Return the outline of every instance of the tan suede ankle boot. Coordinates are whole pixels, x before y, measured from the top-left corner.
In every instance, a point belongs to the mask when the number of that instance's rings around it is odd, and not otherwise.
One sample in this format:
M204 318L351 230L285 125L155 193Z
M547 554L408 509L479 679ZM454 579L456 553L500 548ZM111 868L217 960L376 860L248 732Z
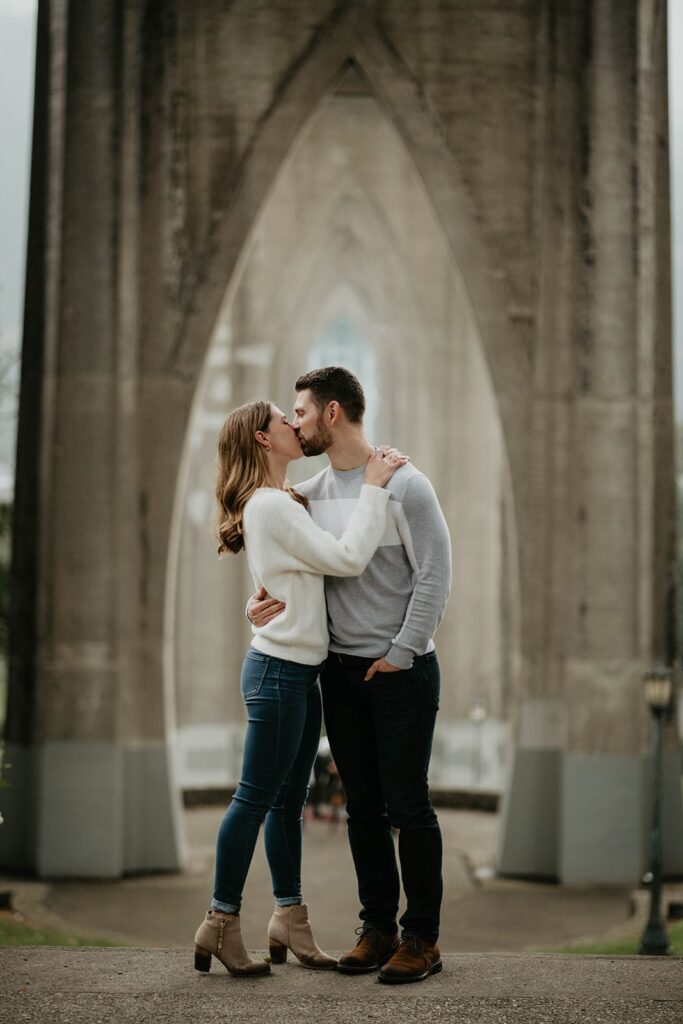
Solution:
M306 904L284 907L276 906L268 927L268 938L271 961L276 964L286 963L287 951L291 950L303 967L316 970L330 970L336 967L337 961L319 948L313 936Z
M195 934L195 969L206 973L210 970L211 956L215 956L231 974L245 976L264 975L270 973L270 965L264 960L254 960L248 955L242 940L239 915L218 915L210 910Z

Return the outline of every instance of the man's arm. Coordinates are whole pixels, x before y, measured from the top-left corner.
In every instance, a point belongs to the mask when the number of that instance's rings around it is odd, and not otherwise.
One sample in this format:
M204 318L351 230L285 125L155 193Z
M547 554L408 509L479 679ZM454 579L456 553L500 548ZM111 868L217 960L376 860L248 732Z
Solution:
M452 579L450 538L447 525L431 483L421 474L408 483L402 504L403 517L396 523L415 575L415 584L401 628L394 638L387 654L372 665L365 678L369 680L377 671L384 672L411 668L415 656L425 653L432 637L443 617Z
M405 456L379 453L372 456L366 473L375 483L367 482L363 484L358 501L341 537L337 537L319 527L308 515L302 506L279 494L260 497L250 511L251 522L259 524L263 536L268 537L286 554L289 567L338 576L352 576L361 573L374 553L384 531L390 494L383 485L405 460ZM249 600L246 611L249 621L257 627L264 625L283 611L285 603L270 599L262 586L260 591Z

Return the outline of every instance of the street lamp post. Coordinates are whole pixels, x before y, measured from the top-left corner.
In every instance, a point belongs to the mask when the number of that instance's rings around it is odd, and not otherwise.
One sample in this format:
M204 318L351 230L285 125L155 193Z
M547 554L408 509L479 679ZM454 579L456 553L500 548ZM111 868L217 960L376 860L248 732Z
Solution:
M662 859L662 742L663 720L670 703L672 691L671 673L666 667L657 665L644 677L644 686L645 696L653 717L654 735L653 753L654 767L654 807L651 837L651 894L649 918L640 942L639 953L643 955L666 955L670 952L668 936L661 917Z

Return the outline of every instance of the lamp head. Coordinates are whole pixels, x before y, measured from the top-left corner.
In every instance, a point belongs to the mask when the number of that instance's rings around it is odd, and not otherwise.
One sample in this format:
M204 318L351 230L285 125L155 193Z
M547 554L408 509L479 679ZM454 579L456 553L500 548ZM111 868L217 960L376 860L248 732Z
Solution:
M672 692L672 674L669 668L661 664L655 664L645 675L643 680L644 694L651 711L656 714L665 712L670 704Z

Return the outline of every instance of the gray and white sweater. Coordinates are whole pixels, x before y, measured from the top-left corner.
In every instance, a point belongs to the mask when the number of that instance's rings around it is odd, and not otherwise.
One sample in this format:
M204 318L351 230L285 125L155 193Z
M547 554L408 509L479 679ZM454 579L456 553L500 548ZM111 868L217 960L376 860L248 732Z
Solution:
M433 636L443 616L451 582L451 552L448 528L433 488L427 477L409 463L398 470L386 486L390 493L386 527L377 549L360 576L345 578L324 577L331 651L375 658L383 657L399 668L411 668L414 657L434 649ZM309 480L296 485L296 489L309 499L312 518L317 525L337 537L343 534L359 498L365 467L339 472L330 466Z

